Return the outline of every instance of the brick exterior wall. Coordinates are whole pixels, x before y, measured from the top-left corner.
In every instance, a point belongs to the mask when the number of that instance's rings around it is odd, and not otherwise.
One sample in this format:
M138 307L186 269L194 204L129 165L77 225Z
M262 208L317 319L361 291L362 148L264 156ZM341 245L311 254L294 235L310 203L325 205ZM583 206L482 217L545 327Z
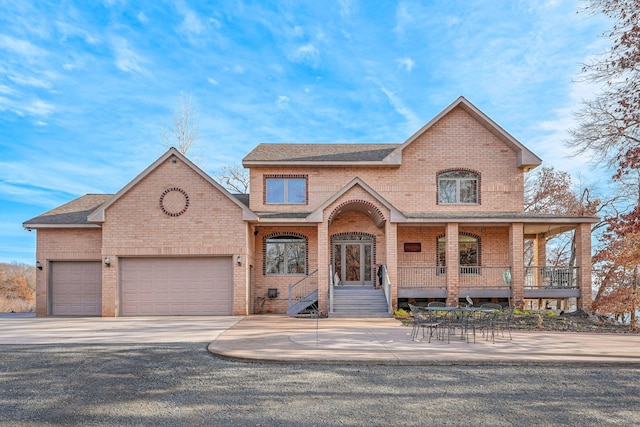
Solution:
M356 177L360 178L399 210L406 212L487 211L523 211L523 172L516 167L516 153L460 108L453 110L425 133L419 137L403 151L402 165L398 167L345 168L341 167L251 167L251 184L250 208L257 211L309 212L315 209ZM473 170L481 174L480 205L437 205L437 176L440 171L451 169ZM308 175L308 205L265 205L263 201L263 177L265 175L281 174Z
M118 257L158 256L198 256L233 255L234 280L233 313L237 315L247 314L247 275L248 263L244 262L239 266L235 260L238 255L247 260L247 226L242 219L241 208L235 204L187 165L179 160L174 164L170 158L138 183L106 210L103 228L102 257L107 256L111 259L111 268L103 268L103 316L117 316ZM179 188L189 196L189 206L181 216L170 216L164 213L160 205L160 197L168 188Z
M521 307L523 300L523 224L478 225L458 223L440 224L399 224L391 222L391 213L384 203L357 185L323 208L321 223L249 223L242 220L242 209L177 157L169 157L106 210L102 229L38 229L37 258L45 267L37 273L37 315L46 315L47 289L47 260L82 259L100 260L108 255L112 267L103 266L102 287L102 316L118 315L118 257L167 256L233 256L234 282L233 313L240 316L254 312L285 313L288 306L288 285L301 279L305 275L268 275L264 273L264 236L280 233L295 233L307 239L307 273L317 270L320 311L328 312L329 265L331 261L331 238L342 233L366 233L375 238L375 264L387 264L393 288L394 309L397 301L397 266L436 266L437 236L468 233L479 237L481 242L481 265L491 267L512 267L513 301ZM407 214L415 212L520 212L524 210L523 171L516 167L516 153L461 108L455 108L404 149L401 165L374 167L253 167L250 171L251 183L250 206L253 211L290 212L311 212L325 203L357 176L395 208ZM437 204L438 174L446 170L466 170L479 174L479 204L457 205ZM265 204L265 176L307 176L307 204ZM590 230L587 224L579 227L578 246L581 290L589 299L581 307L590 308ZM160 195L175 187L189 196L189 207L180 215L167 215L160 206ZM457 239L447 238L448 271L457 271L458 257ZM458 301L459 286L457 274L446 274L449 293L448 304L455 305ZM404 243L421 243L421 252L404 252ZM266 294L271 287L278 290L278 298L268 298ZM364 213L363 205L371 207L371 213ZM378 219L384 219L382 227L375 226ZM242 261L240 266L236 261L239 255ZM537 239L538 247L545 241Z

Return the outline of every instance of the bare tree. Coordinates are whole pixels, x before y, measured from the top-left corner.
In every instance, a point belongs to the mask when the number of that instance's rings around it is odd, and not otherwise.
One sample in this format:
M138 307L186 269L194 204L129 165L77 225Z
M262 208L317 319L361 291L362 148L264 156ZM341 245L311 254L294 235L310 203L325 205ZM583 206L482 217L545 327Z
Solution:
M178 106L174 111L173 118L173 125L171 129L162 129L161 132L163 143L167 148L174 147L181 153L186 155L193 146L195 142L199 139L199 123L197 115L192 107L192 97L190 93L187 97L182 92L180 95Z
M593 155L593 161L604 161L612 173L614 182L621 182L638 175L640 171L640 24L640 0L585 0L587 5L585 11L591 14L603 14L612 20L613 26L605 35L613 41L611 47L595 60L583 66L584 80L604 84L602 91L595 99L584 102L583 107L576 115L578 126L571 131L571 138L567 143L578 153L588 152ZM610 226L617 228L623 233L640 231L640 197L636 197L635 204L629 211L619 215L615 222L610 220Z
M217 175L218 182L219 182L228 190L233 193L242 194L248 194L249 189L250 177L249 171L239 164L228 165L223 166Z

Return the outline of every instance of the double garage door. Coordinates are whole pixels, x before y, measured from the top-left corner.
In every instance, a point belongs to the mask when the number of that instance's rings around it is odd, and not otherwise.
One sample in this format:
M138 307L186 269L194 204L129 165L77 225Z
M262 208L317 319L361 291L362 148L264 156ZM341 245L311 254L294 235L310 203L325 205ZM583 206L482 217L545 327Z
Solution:
M231 257L203 257L199 258L120 258L119 303L121 316L163 315L231 315L233 304L233 266ZM102 309L101 297L102 291L101 281L102 269L102 262L87 262L63 261L51 263L50 314L58 316L100 316Z
M233 297L233 270L231 257L197 257L195 258L123 258L119 259L120 269L120 315L125 316L158 315L232 315Z

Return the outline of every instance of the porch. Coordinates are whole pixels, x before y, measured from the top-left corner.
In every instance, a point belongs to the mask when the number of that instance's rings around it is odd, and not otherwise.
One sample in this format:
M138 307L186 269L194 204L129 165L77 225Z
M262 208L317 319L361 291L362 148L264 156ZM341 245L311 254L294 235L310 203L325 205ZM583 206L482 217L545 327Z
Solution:
M397 293L398 299L440 299L455 300L466 297L484 299L505 299L509 301L513 298L514 292L519 290L525 299L534 298L538 299L543 298L551 299L560 298L577 298L581 297L579 278L579 267L563 266L524 266L523 282L513 282L512 277L512 268L508 266L465 266L456 268L457 280L448 280L447 275L451 273L452 269L445 266L399 266L397 277ZM446 283L457 283L457 287L448 287Z

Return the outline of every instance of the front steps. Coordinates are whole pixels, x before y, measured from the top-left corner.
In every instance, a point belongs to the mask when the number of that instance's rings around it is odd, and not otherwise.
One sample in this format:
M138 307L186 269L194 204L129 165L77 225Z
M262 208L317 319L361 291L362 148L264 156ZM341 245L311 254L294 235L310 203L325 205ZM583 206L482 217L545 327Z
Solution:
M388 312L388 308L383 289L376 289L371 286L334 286L333 312L329 313L329 317L336 318L381 318L392 317L392 314Z

